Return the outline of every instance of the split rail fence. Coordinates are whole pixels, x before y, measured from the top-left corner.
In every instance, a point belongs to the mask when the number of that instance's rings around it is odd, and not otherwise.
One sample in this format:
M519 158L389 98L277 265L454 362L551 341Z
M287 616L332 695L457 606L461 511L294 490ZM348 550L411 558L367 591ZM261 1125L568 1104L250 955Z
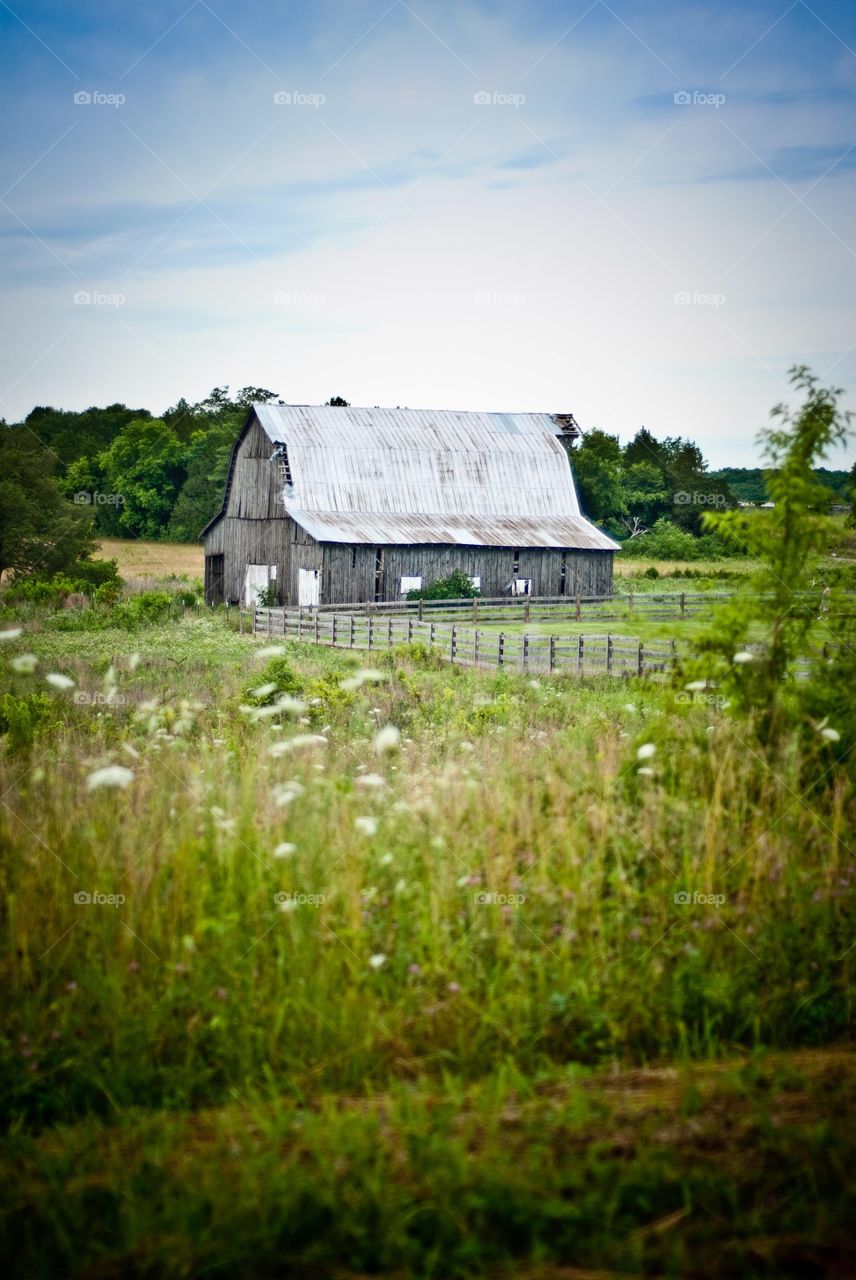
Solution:
M469 666L502 668L545 673L557 671L587 675L643 676L666 673L678 659L675 641L644 642L638 639L609 633L604 635L532 635L480 629L469 622L460 623L419 617L415 614L378 616L373 612L340 612L278 608L258 608L252 612L252 631L271 638L281 637L340 648L373 651L390 649L402 644L422 643L433 648L453 663Z

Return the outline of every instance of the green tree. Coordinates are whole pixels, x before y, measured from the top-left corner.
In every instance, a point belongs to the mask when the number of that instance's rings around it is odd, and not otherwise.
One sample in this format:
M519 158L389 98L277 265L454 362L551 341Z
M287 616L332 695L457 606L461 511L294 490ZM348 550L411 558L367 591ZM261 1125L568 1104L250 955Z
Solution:
M187 447L178 437L173 429L160 418L131 422L100 459L104 472L109 495L115 499L119 508L119 527L123 533L145 538L159 538L168 522L186 474Z
M36 447L29 432L22 429L3 428L0 432L0 573L11 571L15 577L36 573L45 576L69 570L89 557L95 545L92 533L91 508L87 505L75 505L66 501L55 478L56 459L51 453Z
M582 510L594 521L602 521L627 515L627 508L622 480L622 451L617 438L595 427L587 432L571 452L572 469Z

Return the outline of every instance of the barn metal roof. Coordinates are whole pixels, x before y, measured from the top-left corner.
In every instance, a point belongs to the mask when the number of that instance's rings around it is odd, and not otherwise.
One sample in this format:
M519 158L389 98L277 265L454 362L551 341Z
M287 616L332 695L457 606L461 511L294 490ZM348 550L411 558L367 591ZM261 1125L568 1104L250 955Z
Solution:
M581 515L563 438L579 433L572 415L289 405L253 404L253 411L273 445L285 445L291 482L282 487L284 510L319 541L379 543L434 543L470 545L553 546L603 550L617 550L617 545Z

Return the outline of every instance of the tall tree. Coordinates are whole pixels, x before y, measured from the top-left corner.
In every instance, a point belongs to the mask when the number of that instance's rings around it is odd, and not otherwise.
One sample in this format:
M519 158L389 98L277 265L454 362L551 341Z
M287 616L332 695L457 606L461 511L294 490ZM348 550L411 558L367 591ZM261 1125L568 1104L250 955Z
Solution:
M0 433L0 574L8 571L21 575L37 572L47 575L69 570L89 556L95 545L91 527L91 508L86 505L75 505L66 501L55 479L56 459L51 453L34 446L32 436L26 430L5 428Z

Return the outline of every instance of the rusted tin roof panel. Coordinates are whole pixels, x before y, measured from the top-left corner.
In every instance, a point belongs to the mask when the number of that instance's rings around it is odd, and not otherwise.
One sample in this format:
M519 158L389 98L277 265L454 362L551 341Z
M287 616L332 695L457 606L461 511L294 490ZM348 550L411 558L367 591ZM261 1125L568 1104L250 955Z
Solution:
M378 513L308 512L289 508L289 513L312 537L321 542L363 543L377 545L457 544L462 546L549 547L589 550L616 550L618 545L582 517L526 519L458 514L450 518L437 515L393 515Z

